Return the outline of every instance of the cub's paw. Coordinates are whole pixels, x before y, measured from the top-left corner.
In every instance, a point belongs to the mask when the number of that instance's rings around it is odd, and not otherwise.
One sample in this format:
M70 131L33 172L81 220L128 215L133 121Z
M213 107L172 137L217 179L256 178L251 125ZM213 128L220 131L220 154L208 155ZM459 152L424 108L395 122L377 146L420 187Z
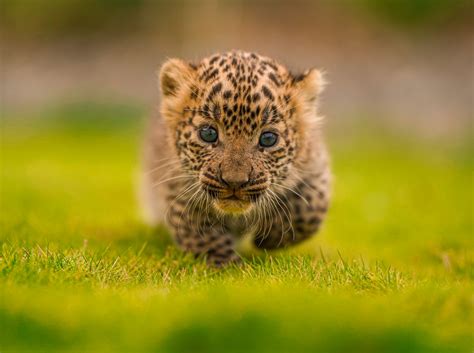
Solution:
M280 248L287 246L286 242L281 238L266 236L268 237L255 237L253 241L255 246L260 249L265 250L272 250Z
M213 267L217 267L219 268L228 266L232 264L240 264L242 261L239 255L232 249L228 249L224 252L219 252L211 250L208 251L206 258L207 264Z

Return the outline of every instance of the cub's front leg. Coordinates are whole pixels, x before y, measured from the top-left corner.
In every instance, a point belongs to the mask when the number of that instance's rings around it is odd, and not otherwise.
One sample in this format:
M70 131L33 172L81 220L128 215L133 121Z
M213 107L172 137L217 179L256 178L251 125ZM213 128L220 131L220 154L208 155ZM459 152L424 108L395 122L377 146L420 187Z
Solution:
M185 202L178 202L171 204L168 218L168 222L172 231L175 241L182 250L194 254L196 257L201 256L205 256L208 263L217 266L222 266L234 262L238 262L240 259L234 249L234 240L231 234L227 232L225 228L219 224L213 216L202 212L202 210L187 207Z
M304 178L291 190L287 189L280 193L274 193L271 203L273 204L270 225L263 225L259 233L255 236L254 243L258 248L271 250L296 244L316 234L327 213L329 202L329 172L324 173L309 175Z

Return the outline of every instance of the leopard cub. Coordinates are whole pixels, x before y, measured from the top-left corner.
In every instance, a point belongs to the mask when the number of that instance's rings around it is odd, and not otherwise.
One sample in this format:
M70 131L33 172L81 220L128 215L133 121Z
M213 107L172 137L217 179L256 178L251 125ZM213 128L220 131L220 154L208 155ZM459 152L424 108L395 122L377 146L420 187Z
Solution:
M142 200L150 223L167 223L179 248L197 255L204 255L209 263L219 266L240 259L235 249L235 241L244 234L251 234L255 245L262 249L274 249L298 243L316 233L328 210L330 173L327 153L322 139L320 126L321 119L317 111L318 98L324 84L320 71L313 69L296 75L274 60L252 53L235 51L207 57L195 65L175 58L166 61L160 70L159 83L161 90L161 113L151 120L144 147L142 182Z

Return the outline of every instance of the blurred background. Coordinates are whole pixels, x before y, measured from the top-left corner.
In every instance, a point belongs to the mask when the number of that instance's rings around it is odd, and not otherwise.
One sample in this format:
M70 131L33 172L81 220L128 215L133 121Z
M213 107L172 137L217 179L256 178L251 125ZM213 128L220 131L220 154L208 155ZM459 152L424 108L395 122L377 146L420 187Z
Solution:
M29 112L60 104L89 101L133 105L145 111L157 103L156 70L167 57L180 57L195 61L214 52L238 49L257 52L274 58L296 70L315 66L325 70L330 83L323 99L322 112L329 117L328 125L338 126L352 119L376 119L407 133L430 137L455 136L469 128L472 115L473 81L473 6L471 0L356 0L284 1L218 0L195 1L147 0L76 0L62 1L6 0L2 2L0 26L2 35L2 107L4 112Z

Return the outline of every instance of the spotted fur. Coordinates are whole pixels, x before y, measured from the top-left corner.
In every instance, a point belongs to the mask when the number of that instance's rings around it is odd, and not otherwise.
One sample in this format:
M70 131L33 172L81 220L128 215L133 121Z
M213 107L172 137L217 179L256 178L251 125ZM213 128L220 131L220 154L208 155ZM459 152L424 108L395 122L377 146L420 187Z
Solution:
M151 121L145 145L143 183L143 196L150 221L154 223L163 222L168 224L178 245L184 250L194 254L206 256L210 263L220 265L240 259L235 250L235 242L241 234L252 233L257 248L273 249L297 243L316 233L328 209L330 176L327 153L321 137L317 102L323 83L320 72L314 69L298 75L293 74L275 60L252 53L234 51L209 57L196 64L191 64L178 59L170 59L161 67L159 80L161 89L161 114ZM266 130L278 135L277 144L268 148L259 145L260 134ZM211 127L218 131L219 139L211 144L199 138L202 127Z

